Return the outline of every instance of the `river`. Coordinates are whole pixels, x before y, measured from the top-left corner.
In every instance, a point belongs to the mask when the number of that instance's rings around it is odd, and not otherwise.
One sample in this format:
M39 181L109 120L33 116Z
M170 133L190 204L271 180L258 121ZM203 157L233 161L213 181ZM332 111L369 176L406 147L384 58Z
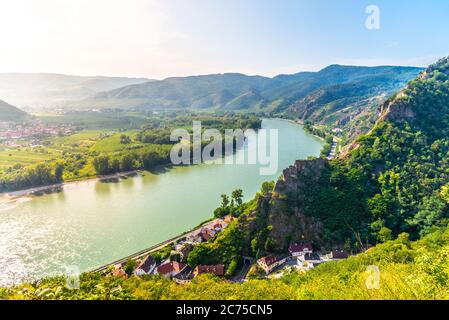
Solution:
M143 175L113 182L90 181L64 186L62 192L21 199L13 204L0 209L0 286L10 285L21 282L64 273L68 266L77 266L82 272L116 260L175 236L196 226L203 221L212 217L214 209L219 206L221 194L229 194L235 189L239 188L243 189L245 200L252 199L264 181L275 180L283 170L296 160L319 155L324 142L305 132L302 127L290 121L278 119L265 119L262 124L263 129L279 129L279 168L273 176L260 176L258 165L210 165L206 164L186 167L177 167L158 174L146 172ZM237 152L245 152L249 146L245 146Z

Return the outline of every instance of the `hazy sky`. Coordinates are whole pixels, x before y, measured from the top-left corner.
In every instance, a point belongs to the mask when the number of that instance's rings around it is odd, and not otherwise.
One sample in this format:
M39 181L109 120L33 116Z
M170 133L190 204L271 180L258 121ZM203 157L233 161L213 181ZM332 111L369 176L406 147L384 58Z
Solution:
M269 75L319 69L333 63L365 65L394 64L403 65L426 65L441 57L449 54L449 1L443 0L424 1L412 0L269 0L48 0L0 0L0 72L44 72L86 75L143 76L151 78L163 78L169 76L229 72ZM379 30L369 30L365 27L366 7L371 4L377 5L380 9L381 26Z

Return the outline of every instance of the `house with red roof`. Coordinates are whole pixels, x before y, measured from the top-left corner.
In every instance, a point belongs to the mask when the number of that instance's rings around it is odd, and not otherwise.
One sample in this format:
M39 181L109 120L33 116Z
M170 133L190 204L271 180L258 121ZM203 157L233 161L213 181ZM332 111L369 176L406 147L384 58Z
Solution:
M112 275L116 277L120 277L126 279L128 278L128 274L124 271L120 265L115 265L113 270L112 271Z
M172 261L163 264L158 267L157 266L156 273L166 277L173 277L180 273L185 267L186 266L176 261Z
M302 243L300 244L296 243L290 245L288 250L291 255L291 256L296 257L304 255L308 253L312 253L313 251L312 244L310 243Z
M224 276L225 272L223 263L219 265L199 265L195 268L193 273L195 277L202 274L212 274L218 276Z
M202 228L200 232L200 235L204 242L207 242L217 234L218 233L214 230L207 228Z
M264 270L267 274L271 273L274 269L280 266L286 262L287 261L287 257L275 256L265 256L267 257L263 257L258 260L257 261L257 265Z

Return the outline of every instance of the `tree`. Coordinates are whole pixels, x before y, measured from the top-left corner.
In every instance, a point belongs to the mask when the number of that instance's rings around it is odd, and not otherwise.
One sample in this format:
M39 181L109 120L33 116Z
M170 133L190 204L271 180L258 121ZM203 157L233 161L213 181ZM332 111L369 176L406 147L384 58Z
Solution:
M243 193L242 189L237 189L232 192L232 198L238 206L242 205L243 201Z
M62 162L57 162L55 166L54 172L55 178L55 180L58 182L62 182L63 180L64 164L60 163Z
M441 190L441 195L443 199L444 200L449 203L449 184L448 184L444 186L443 186Z
M97 174L102 175L104 175L110 173L110 167L109 163L110 159L109 156L105 155L101 155L94 158L93 163L94 168Z
M130 277L133 274L134 270L136 267L137 266L137 262L136 261L131 259L126 262L123 268L123 269Z
M130 144L131 142L131 138L128 136L124 134L123 133L120 137L120 143L123 144Z
M221 207L222 209L226 209L229 205L229 198L226 194L222 194L221 197L222 201L221 203Z
M238 260L237 259L233 259L230 263L226 271L226 275L228 276L232 276L235 272L237 268L238 264Z
M196 246L195 246L191 252L189 254L187 260L188 265L193 268L194 267L198 265L204 265L213 264L217 263L216 257L211 256L211 251L207 245L208 244L200 244Z
M392 230L386 227L382 227L378 233L377 238L378 236L379 241L384 242L388 242L386 241L392 240Z
M171 252L169 257L170 261L182 262L181 261L181 254L178 252Z
M263 183L261 189L261 193L264 195L272 192L274 188L275 184L275 182L273 181L268 181Z
M120 166L121 171L129 171L134 169L134 157L130 154L124 154L126 155L122 156Z
M269 237L268 237L265 243L264 248L266 252L272 252L276 246L276 242L273 238Z

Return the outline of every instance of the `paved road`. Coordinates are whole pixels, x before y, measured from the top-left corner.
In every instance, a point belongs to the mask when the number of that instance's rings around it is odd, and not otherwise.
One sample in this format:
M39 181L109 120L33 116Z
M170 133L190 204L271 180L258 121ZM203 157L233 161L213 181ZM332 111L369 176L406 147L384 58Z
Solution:
M253 264L253 262L252 260L250 264L248 264L244 263L241 270L233 277L231 281L234 282L244 282L248 273L250 269Z

